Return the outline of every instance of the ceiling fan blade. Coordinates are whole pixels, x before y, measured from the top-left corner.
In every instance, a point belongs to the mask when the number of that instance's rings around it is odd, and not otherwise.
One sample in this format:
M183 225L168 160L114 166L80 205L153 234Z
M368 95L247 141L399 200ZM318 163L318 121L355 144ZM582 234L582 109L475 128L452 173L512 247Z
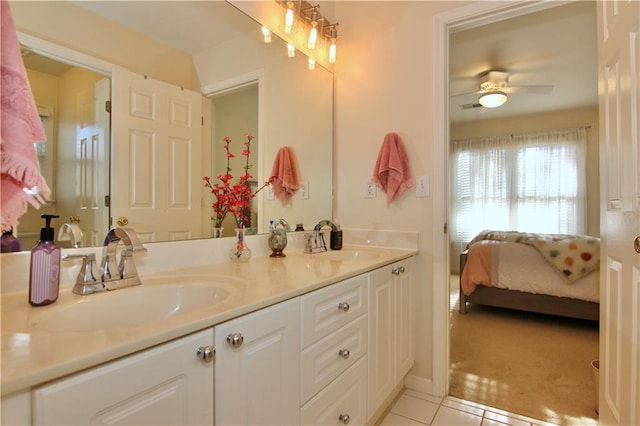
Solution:
M482 105L479 103L474 103L470 104L465 104L458 106L461 108L459 109L466 110L476 108L482 108Z
M551 94L553 90L554 86L552 85L532 85L530 86L509 86L509 93L517 93L538 94Z
M473 92L461 93L450 95L451 98L456 97L468 96L473 95L477 95L483 93L483 91L475 91Z

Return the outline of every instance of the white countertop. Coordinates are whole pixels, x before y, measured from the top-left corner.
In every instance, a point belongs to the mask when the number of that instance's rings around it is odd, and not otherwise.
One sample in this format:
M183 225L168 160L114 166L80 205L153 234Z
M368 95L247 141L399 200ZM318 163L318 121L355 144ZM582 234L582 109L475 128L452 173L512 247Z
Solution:
M31 307L28 302L28 293L24 291L2 294L1 307L2 313L1 390L4 395L31 388L47 382L115 359L223 322L239 316L415 255L416 249L380 248L367 246L366 251L374 251L377 255L342 260L331 257L331 253L305 254L298 250L286 252L286 258L271 258L266 255L254 257L247 263L232 263L227 261L176 269L161 273L140 271L143 285L156 281L159 276L169 276L178 282L180 276L205 276L226 281L224 287L230 294L224 301L192 312L188 311L160 321L124 327L92 328L90 315L76 319L83 326L73 331L52 330L37 319L49 310L61 309L70 304L79 303L90 298L109 297L117 293L123 296L129 291L133 295L137 286L93 295L81 296L71 293L69 286L62 288L57 302L45 307ZM346 246L342 251L359 250L358 246ZM120 322L122 314L116 311L112 313Z

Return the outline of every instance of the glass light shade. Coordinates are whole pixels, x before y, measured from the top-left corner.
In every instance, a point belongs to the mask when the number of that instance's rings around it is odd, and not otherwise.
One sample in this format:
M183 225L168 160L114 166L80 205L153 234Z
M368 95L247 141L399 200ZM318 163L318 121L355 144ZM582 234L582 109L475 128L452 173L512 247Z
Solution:
M332 39L329 48L329 63L335 63L336 59L337 51L336 42L335 44L335 39Z
M295 47L290 43L288 43L287 46L287 56L291 58L295 57Z
M287 34L291 34L294 22L293 2L287 2L287 10L285 16L285 21L284 32Z
M311 28L309 32L309 34L307 46L309 49L314 49L316 45L318 36L317 22L313 21L311 24Z
M308 69L311 70L315 70L315 67L316 63L314 59L310 57L308 59Z
M484 107L490 108L494 108L498 107L502 105L507 101L507 97L506 93L499 91L494 91L496 92L491 92L483 94L479 99L479 103Z
M271 41L271 31L265 26L263 26L262 29L262 33L264 38L264 42L266 43L270 43Z

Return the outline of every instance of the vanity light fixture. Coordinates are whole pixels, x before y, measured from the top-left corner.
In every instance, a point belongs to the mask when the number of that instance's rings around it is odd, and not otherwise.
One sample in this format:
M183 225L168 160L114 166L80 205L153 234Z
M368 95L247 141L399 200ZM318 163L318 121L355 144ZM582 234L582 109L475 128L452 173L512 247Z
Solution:
M287 55L290 59L291 58L295 57L295 48L291 43L287 43Z
M262 26L262 33L264 38L264 42L267 43L271 43L271 31L266 26Z
M312 71L315 70L316 63L314 59L310 57L308 59L308 69Z
M499 107L504 104L507 100L507 96L505 92L499 91L491 91L493 92L488 92L481 95L479 99L479 103L484 107L490 108L494 108Z

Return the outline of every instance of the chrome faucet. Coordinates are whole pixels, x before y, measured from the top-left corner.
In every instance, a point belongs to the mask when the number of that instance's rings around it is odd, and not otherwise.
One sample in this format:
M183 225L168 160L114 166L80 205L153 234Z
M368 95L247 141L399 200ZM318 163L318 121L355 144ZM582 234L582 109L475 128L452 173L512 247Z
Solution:
M133 252L146 251L136 232L131 228L113 228L107 235L105 239L105 246L103 250L103 257L100 269L100 276L108 290L112 290L141 284L133 258ZM122 253L117 268L114 265L116 261L116 253L117 247L121 241L125 244L125 249Z
M339 231L339 227L333 222L329 220L322 220L316 224L313 230L313 233L305 234L306 240L305 248L304 249L304 253L319 253L327 251L326 245L322 231L323 226L330 226L333 231Z
M103 291L109 291L141 284L133 258L133 252L146 251L135 231L130 228L114 228L107 234L103 251L103 257L100 268L99 279L96 279L94 272L95 254L81 254L65 256L65 259L82 258L83 262L72 291L76 294L85 295ZM116 251L120 242L125 243L125 248L122 252L119 264L115 266L116 260Z

